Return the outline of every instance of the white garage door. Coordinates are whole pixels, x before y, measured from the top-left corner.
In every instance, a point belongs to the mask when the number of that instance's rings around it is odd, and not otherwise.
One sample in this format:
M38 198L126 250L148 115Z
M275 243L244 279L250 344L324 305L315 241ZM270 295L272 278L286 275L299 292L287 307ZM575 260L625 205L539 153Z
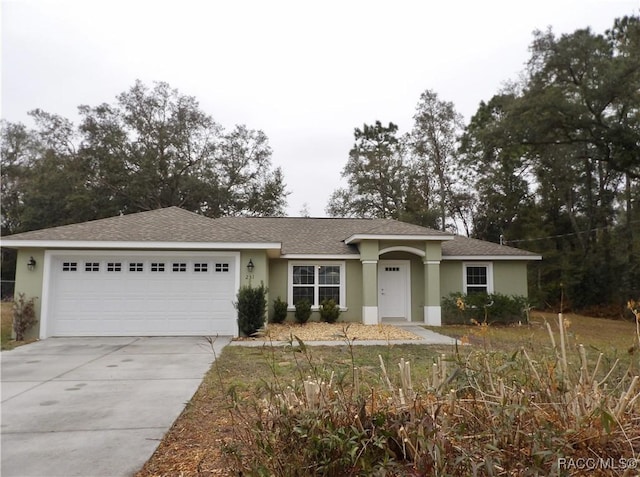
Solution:
M112 336L237 335L236 313L233 304L237 289L237 254L173 253L144 254L140 253L112 254L103 252L51 255L47 318L47 336Z

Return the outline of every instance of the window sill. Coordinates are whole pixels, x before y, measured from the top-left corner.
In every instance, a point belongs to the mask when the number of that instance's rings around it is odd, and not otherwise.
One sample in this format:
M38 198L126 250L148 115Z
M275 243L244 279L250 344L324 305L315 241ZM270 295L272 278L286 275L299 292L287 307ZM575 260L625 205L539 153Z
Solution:
M312 312L315 311L319 311L321 307L317 306L312 306L311 308ZM290 305L287 309L287 311L291 312L295 312L296 308L291 306ZM346 312L350 309L347 307L340 307L340 311L342 312Z

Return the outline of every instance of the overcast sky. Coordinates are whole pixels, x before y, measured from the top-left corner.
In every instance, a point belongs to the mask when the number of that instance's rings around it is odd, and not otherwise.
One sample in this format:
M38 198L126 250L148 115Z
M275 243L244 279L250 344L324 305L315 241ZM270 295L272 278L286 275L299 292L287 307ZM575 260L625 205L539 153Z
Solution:
M340 175L353 142L353 128L379 120L398 124L402 133L409 130L420 94L427 89L435 90L442 100L451 101L467 121L483 100L488 101L506 81L515 80L527 61L533 30L551 27L557 35L589 26L599 34L612 25L615 17L639 13L640 0L467 0L377 1L183 0L2 0L2 118L30 124L26 112L38 108L78 121L77 105L111 103L139 79L148 85L160 80L199 100L201 108L228 129L238 122L267 133L273 152L273 164L283 168L289 192L288 214L298 216L305 202L311 215L323 216L331 192L341 183Z

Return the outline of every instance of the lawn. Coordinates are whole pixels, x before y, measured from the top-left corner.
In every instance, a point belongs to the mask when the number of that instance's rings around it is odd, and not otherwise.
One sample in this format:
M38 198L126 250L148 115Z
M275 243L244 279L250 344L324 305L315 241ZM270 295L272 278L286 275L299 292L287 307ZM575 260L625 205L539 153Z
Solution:
M453 337L466 339L476 345L486 345L489 349L507 351L523 347L528 350L550 347L551 343L546 325L547 321L551 325L555 341L559 343L558 315L551 313L533 312L530 319L530 326L490 326L486 328L479 326L447 326L438 328L432 327L433 331ZM608 355L624 358L629 347L634 345L635 325L630 321L602 319L572 314L563 314L568 345L573 348L581 344L593 351L602 351Z
M624 438L610 428L617 417L611 417L610 413L593 411L574 421L572 411L567 415L564 411L579 403L577 412L589 406L579 398L562 405L570 390L561 388L569 382L556 383L558 362L544 321L550 321L557 345L561 340L556 315L536 314L529 325L507 327L455 326L438 328L434 330L460 339L469 345L441 347L417 345L353 346L347 341L336 347L252 348L227 346L217 359L197 392L161 443L153 456L135 476L142 477L161 475L201 476L208 475L238 475L237 455L248 452L273 452L268 459L276 460L289 453L292 461L302 450L284 447L278 450L276 441L265 444L265 436L274 431L264 422L265 402L278 395L290 384L308 380L318 382L332 380L334 389L353 389L354 375L358 375L357 386L367 389L367 410L371 411L385 397L391 399L381 371L380 360L384 362L393 388L406 387L401 381L398 363L403 359L410 362L412 382L419 394L433 397L435 367L453 370L460 363L473 373L474 384L483 379L481 367L494 368L496 373L506 373L495 382L494 392L502 395L499 414L476 415L484 430L500 426L515 434L503 442L499 439L482 451L484 465L489 465L491 455L504 459L505 450L518 444L520 436L539 435L538 440L525 449L514 450L512 462L519 461L529 452L529 458L543 461L542 468L559 452L574 452L576 457L602 451L605 441L608 456L640 456L640 399L631 400L631 413L619 415L631 420L630 429L623 430ZM582 366L607 385L618 389L602 402L613 403L629 384L630 374L637 374L636 329L634 323L568 315L566 324L567 362L578 370L574 377L578 386L597 387L583 382L579 344L583 344L589 364ZM553 383L543 391L553 395L552 412L539 403L530 415L523 411L521 392L536 379L546 383L547 373ZM443 449L463 448L470 436L480 436L485 430L470 431L472 426L465 417L463 439L443 438ZM447 400L460 399L461 405L468 406L468 392L458 388L457 395L444 394ZM461 378L452 372L449 381L440 380L440 387L454 386ZM555 436L546 427L550 422L566 427ZM552 441L558 437L580 443L575 448L561 440ZM491 400L485 396L481 412L487 412ZM527 369L527 362L539 369L540 376ZM313 422L331 421L332 415L324 415ZM387 475L423 475L413 472L387 473ZM353 453L362 452L367 445L360 445ZM605 376L619 358L612 374ZM425 426L424 416L416 430ZM442 411L440 403L432 416ZM586 429L599 433L594 438ZM603 356L594 372L600 352ZM300 432L299 426L293 426L292 432ZM542 416L548 419L531 424ZM404 410L404 414L411 414L415 409ZM410 427L399 426L403 433ZM605 427L609 442L603 437ZM563 442L571 449L562 449Z

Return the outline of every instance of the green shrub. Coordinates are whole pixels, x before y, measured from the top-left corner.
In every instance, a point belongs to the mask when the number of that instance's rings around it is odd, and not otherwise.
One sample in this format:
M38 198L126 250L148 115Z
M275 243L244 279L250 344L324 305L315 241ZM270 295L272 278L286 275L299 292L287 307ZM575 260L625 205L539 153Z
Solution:
M266 297L267 290L262 283L259 287L242 286L238 292L237 297L237 303L234 303L238 313L238 324L240 332L246 336L254 336L264 325L267 304Z
M306 323L309 319L311 315L311 305L309 301L305 299L298 301L295 305L295 318L298 323L302 324Z
M272 318L272 323L283 323L287 317L288 303L284 301L278 296L273 303L274 312Z
M506 324L522 322L526 322L527 318L526 311L529 307L526 297L514 295L510 296L497 293L493 294L476 293L468 295L460 293L452 293L448 297L444 297L442 301L443 324L469 324L473 322L495 324Z
M25 333L34 326L37 322L35 311L35 304L34 302L35 298L25 299L25 293L19 293L17 298L13 304L13 327L16 337L16 341L23 341Z
M329 323L335 323L339 319L340 313L340 308L338 304L332 299L326 299L321 303L320 310L320 317L322 321Z

